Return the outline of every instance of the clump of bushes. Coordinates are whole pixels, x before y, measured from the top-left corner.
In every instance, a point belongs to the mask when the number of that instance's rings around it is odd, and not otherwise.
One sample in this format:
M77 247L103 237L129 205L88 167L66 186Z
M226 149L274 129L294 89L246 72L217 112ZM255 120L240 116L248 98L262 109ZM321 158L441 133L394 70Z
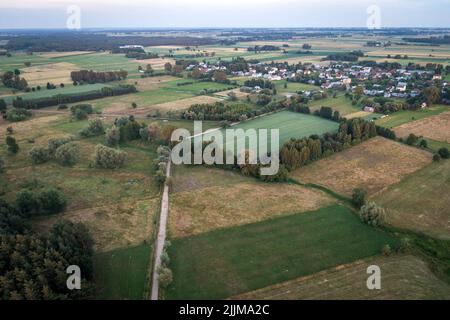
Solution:
M95 150L94 157L94 166L98 168L110 169L114 169L122 167L126 163L127 157L127 153L123 151L101 145L97 145Z
M30 111L22 108L10 108L10 109L6 111L6 118L8 121L15 122L23 121L27 119L32 115Z
M111 147L116 146L120 143L120 131L118 127L114 126L111 127L111 128L107 130L106 135L106 144Z
M64 137L62 138L53 138L48 141L48 149L51 155L54 155L57 149L63 145L73 141L73 138L71 137Z
M6 170L4 169L5 163L4 161L1 157L0 159L0 173L2 173Z
M62 192L54 188L50 187L39 191L33 191L26 189L24 189L18 192L16 198L16 205L20 212L27 215L36 215L53 214L61 212L64 210L67 204L67 200L65 196Z
M360 188L357 188L353 190L352 197L352 203L358 208L360 208L365 204L366 200L366 195L367 195L366 191Z
M89 121L88 126L79 132L80 136L85 137L89 137L98 136L104 134L105 132L104 128L103 123L99 118Z
M77 161L78 154L79 152L79 148L78 144L74 142L70 142L62 145L58 147L55 153L55 158L58 163L64 166L70 166L74 165Z
M84 120L88 118L88 115L93 113L93 109L91 105L89 104L79 104L71 107L70 110L75 119L80 120Z
M443 159L449 159L450 157L450 153L448 149L444 147L445 148L440 148L438 151L439 156Z
M367 224L376 227L382 225L385 219L385 210L373 202L371 202L361 207L360 212L359 214L362 221Z
M50 160L51 157L48 149L44 147L40 147L36 146L29 151L29 158L34 165L41 164L46 162Z
M19 146L17 143L15 138L11 136L7 136L5 141L6 141L7 148L10 153L16 154L19 150Z

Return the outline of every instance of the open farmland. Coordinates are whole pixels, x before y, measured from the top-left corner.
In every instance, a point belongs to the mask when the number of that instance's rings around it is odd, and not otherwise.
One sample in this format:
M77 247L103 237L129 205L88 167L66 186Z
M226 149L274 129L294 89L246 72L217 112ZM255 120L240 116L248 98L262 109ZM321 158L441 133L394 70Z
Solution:
M309 189L293 184L285 184L279 185L262 183L255 179L242 177L233 173L216 169L201 167L184 167L174 166L174 178L175 192L170 198L169 231L172 237L176 238L194 235L217 229L245 224L280 216L314 210L332 204L336 201L320 191ZM277 192L282 188L283 192Z
M405 110L399 111L392 114L382 119L377 120L376 123L377 125L389 128L394 128L407 123L425 118L445 112L449 110L449 107L444 105L437 105L432 107L415 111Z
M314 212L291 215L242 226L223 229L194 236L173 240L168 254L172 257L171 267L174 273L174 281L169 288L166 295L170 299L221 299L314 273L342 264L378 254L385 243L395 247L395 241L384 233L361 223L358 217L346 208L339 206L331 206Z
M252 129L279 129L279 140L280 146L291 138L297 138L306 137L314 134L321 135L325 133L337 131L338 127L338 123L315 116L298 113L287 111L281 111L251 120L242 122L232 127L232 129L241 129L245 130ZM209 140L214 134L214 132L204 134L203 140ZM224 149L231 149L233 142L224 142ZM261 139L257 143L264 143ZM234 145L236 146L238 142L235 140ZM270 148L270 141L268 141L268 145ZM243 136L241 140L246 139ZM270 137L270 130L268 134Z
M438 115L432 116L419 120L407 123L402 125L395 128L395 132L398 137L405 137L412 133L418 136L444 142L450 143L450 112L446 112Z
M426 263L415 256L405 255L399 255L390 257L380 257L367 259L329 269L309 276L299 278L233 297L231 299L254 300L266 299L271 300L343 300L347 299L354 300L393 300L440 299L450 299L450 286L436 277L429 269ZM368 290L366 285L367 277L367 268L371 265L378 265L382 271L382 283L381 290Z
M427 234L434 237L445 239L450 239L450 198L445 194L450 188L450 161L442 161L437 163L435 162L429 165L409 176L397 184L394 184L385 191L373 198L375 201L386 209L388 223L401 228L410 229Z
M363 188L370 196L381 191L387 187L400 181L409 174L414 172L431 162L432 155L428 152L411 147L380 137L375 137L358 145L294 171L292 177L299 181L324 186L340 194L347 196L351 196L353 188Z
M334 110L339 111L341 116L345 116L345 115L354 113L362 110L356 106L353 106L350 100L343 95L340 95L335 98L331 97L324 99L317 100L309 102L309 106L312 112L319 109L323 106L330 107Z
M33 87L38 85L46 87L45 86L47 82L53 83L58 86L60 83L67 84L71 84L72 82L70 75L71 71L77 70L77 67L73 64L65 62L58 62L58 63L27 67L22 69L22 75L27 81L29 85Z

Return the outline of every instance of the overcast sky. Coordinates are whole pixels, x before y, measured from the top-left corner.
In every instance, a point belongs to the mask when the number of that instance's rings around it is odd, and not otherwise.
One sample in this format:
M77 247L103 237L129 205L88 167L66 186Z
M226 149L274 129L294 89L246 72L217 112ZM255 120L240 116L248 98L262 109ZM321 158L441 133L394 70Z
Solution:
M0 28L65 28L68 16L67 9L69 5L78 5L81 10L81 28L106 27L130 27L134 28L157 27L365 27L368 17L367 8L376 4L381 10L381 27L450 27L450 0L256 0L68 0L0 0Z

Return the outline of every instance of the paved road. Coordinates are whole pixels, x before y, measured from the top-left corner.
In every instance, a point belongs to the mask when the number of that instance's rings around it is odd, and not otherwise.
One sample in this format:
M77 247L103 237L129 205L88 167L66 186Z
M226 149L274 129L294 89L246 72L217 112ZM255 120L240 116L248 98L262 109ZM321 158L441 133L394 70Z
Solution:
M166 233L168 213L169 199L169 187L165 184L161 204L161 209L159 223L159 228L157 238L155 244L155 250L154 265L152 277L152 281L151 300L158 300L159 292L158 274L157 272L161 264L161 255L163 251L166 238ZM166 176L170 178L171 163L170 159L169 159L166 172Z

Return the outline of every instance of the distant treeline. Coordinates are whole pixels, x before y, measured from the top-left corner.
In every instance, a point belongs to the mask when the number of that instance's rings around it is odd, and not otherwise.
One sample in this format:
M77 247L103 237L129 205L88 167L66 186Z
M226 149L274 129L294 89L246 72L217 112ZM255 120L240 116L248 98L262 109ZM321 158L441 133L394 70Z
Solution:
M350 62L358 61L359 57L363 57L364 55L364 53L363 52L359 50L359 51L346 52L330 54L331 55L326 56L323 60L345 61L352 61Z
M128 75L127 71L122 70L118 71L97 72L90 70L81 70L79 71L71 71L71 77L72 81L77 82L86 82L91 84L96 83L101 83L113 81L126 79Z
M13 107L17 108L36 109L47 107L61 105L59 104L73 103L90 100L103 98L105 97L122 95L137 92L136 88L132 85L121 85L117 87L105 87L99 90L92 91L88 92L69 94L60 94L49 97L40 98L34 99L29 99L25 100L18 96L13 102Z
M268 51L279 51L280 49L280 47L271 45L267 45L259 46L257 45L253 47L249 47L248 46L247 51L251 52L255 52Z
M208 45L220 43L220 40L207 37L203 38L197 37L191 37L173 36L175 37L163 36L148 37L140 36L116 36L112 37L105 34L75 33L71 32L36 32L35 34L30 33L19 36L11 36L1 37L4 39L9 40L6 46L7 50L25 50L33 52L58 51L109 51L124 45L134 45L138 44L144 46L172 45L189 46Z
M403 41L419 43L424 43L432 45L449 45L450 43L450 37L449 35L445 35L441 37L437 37L431 36L433 37L413 38L403 38Z

